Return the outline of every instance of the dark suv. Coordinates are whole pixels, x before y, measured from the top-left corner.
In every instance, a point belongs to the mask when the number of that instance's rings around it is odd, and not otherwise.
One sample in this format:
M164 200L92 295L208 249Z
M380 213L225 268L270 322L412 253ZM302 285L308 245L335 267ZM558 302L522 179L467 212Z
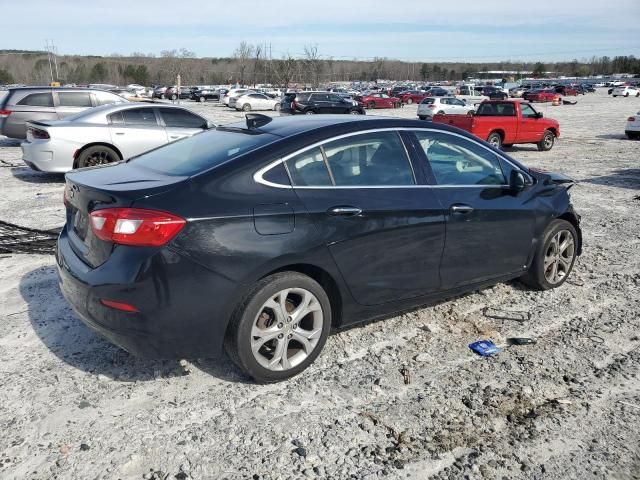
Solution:
M508 94L500 88L493 86L486 86L482 88L482 95L488 96L492 100L504 100L508 99Z
M26 129L25 122L31 120L58 120L96 106L118 103L127 103L126 99L113 93L92 89L57 87L21 87L19 88L12 88L0 99L0 135L18 139L26 139Z
M364 108L356 103L352 100L346 99L335 93L329 92L293 92L285 94L281 102L280 115L308 114L365 114Z

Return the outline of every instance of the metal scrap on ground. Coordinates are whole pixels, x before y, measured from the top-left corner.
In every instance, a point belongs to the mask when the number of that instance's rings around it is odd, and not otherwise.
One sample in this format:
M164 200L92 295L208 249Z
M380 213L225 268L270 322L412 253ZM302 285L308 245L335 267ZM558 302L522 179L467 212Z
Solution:
M0 253L26 253L49 254L54 253L55 245L59 233L61 228L49 230L40 230L23 227L0 220Z

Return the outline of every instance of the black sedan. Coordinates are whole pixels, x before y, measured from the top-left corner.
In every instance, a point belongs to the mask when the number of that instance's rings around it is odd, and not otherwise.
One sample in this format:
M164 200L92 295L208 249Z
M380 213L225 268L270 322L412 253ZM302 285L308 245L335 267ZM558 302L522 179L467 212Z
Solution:
M331 329L426 305L434 301L516 278L541 291L563 285L582 249L580 217L574 212L567 189L573 184L568 178L530 169L481 140L453 127L404 119L334 115L275 118L251 114L246 123L221 127L167 145L125 162L75 171L66 176L65 198L67 221L58 242L56 255L62 292L85 323L131 353L150 357L173 358L214 357L226 350L238 366L260 383L287 379L309 366L319 354Z

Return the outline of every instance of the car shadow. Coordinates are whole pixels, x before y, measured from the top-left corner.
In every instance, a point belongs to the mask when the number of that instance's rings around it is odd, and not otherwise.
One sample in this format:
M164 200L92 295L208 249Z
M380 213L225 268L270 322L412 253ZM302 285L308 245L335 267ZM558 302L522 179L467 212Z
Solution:
M114 380L125 382L137 382L188 375L188 369L183 368L177 360L153 360L138 358L112 344L81 322L69 306L59 289L56 268L52 265L38 268L27 273L20 279L19 292L27 304L28 317L34 331L46 347L61 360L78 369L96 375L102 375ZM232 382L250 382L244 375L225 357L214 360L194 360L193 366L215 377Z
M605 134L595 135L595 138L602 139L610 139L625 140L625 141L629 140L626 136L625 134L617 134L619 133L613 134Z
M64 174L38 172L26 166L23 167L17 167L11 168L11 174L17 179L24 182L38 184L62 184L65 182L65 178Z
M640 189L640 168L632 168L628 169L619 169L614 171L608 175L587 178L579 181L582 183L588 183L600 185L614 186L622 188L633 189Z
M508 147L503 146L502 148L504 152L509 152L530 151L538 151L537 146L533 145L529 145L519 144L520 145L516 145Z

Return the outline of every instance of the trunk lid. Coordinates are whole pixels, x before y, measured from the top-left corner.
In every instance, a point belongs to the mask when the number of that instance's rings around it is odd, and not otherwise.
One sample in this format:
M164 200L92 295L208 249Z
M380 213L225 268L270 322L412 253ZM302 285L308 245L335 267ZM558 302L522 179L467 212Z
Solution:
M440 123L450 125L460 128L469 132L472 132L473 127L474 123L474 117L468 115L446 114L437 114L433 116L433 122Z
M66 209L66 228L72 250L91 268L97 268L108 259L116 245L99 239L92 231L89 216L92 211L103 208L130 207L137 200L167 192L189 178L182 176L171 176L125 163L85 169L67 174L64 194Z

